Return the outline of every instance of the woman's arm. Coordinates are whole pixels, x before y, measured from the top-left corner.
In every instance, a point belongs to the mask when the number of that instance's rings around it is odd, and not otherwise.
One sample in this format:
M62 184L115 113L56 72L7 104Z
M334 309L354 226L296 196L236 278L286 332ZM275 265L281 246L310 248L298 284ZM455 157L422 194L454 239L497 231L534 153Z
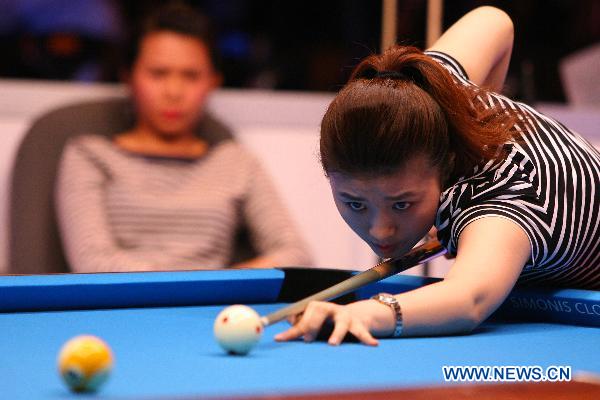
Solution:
M515 222L499 217L487 217L471 222L461 233L456 261L448 275L443 281L401 294L396 296L402 308L403 320L403 336L421 336L463 333L471 331L488 317L505 299L512 289L530 255L530 245L527 235ZM331 319L337 324L329 341L332 344L339 344L347 332L351 332L364 343L372 345L377 343L373 336L388 336L394 331L395 318L389 307L372 300L365 300L345 306L340 306L330 303L313 303L295 325L287 331L277 336L276 340L288 340L301 336L313 341L325 319Z
M505 299L512 289L531 253L530 242L522 228L510 220L498 217L486 217L472 222L466 226L459 238L457 256L453 266L442 282L397 296L403 307L403 314L406 325L404 333L409 336L467 332L473 329L486 319Z
M256 258L234 266L241 268L262 268L278 266L297 266L310 265L311 260L305 244L303 240L297 231L292 219L277 192L269 176L257 160L250 156L247 171L251 171L245 200L243 204L243 217L250 230L255 246L260 253Z
M455 58L465 69L471 81L480 86L488 88L494 91L501 91L503 86L511 56L514 36L514 30L512 22L509 16L501 10L490 6L482 6L468 13L451 26L433 45L429 50L444 52Z

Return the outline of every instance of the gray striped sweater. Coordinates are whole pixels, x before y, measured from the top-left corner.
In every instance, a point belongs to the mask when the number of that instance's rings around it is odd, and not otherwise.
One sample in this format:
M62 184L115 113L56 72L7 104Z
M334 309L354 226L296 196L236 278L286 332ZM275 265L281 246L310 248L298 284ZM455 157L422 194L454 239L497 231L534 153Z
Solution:
M270 258L277 266L310 264L306 247L295 228L270 179L256 158L235 141L227 141L214 146L202 158L190 160L142 156L120 149L110 139L95 135L85 135L73 139L67 144L60 165L55 195L57 214L66 255L73 272L161 270L223 268L231 256L234 236L241 222L248 227L254 246L261 256Z

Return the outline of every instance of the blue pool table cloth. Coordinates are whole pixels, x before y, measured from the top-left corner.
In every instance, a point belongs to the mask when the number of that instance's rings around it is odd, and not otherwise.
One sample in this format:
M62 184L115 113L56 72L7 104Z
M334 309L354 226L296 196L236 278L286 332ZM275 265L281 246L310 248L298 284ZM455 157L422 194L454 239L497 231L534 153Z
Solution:
M570 366L574 373L583 372L600 374L600 328L554 322L490 320L470 335L424 338L382 339L378 348L354 343L345 343L339 347L332 347L323 342L307 343L300 341L277 344L272 336L288 327L285 321L268 327L259 343L248 356L231 356L224 353L214 340L212 330L215 317L227 304L246 303L263 315L284 306L276 300L285 273L278 270L259 271L221 271L40 276L32 277L0 276L0 399L71 399L80 397L69 392L59 378L56 366L57 353L66 340L80 334L92 334L103 338L112 348L116 361L111 378L94 398L156 398L283 394L443 385L442 365L482 366ZM358 294L363 298L380 290L399 291L426 282L420 278L399 276L367 287ZM580 291L579 295L591 311L600 299L597 292Z

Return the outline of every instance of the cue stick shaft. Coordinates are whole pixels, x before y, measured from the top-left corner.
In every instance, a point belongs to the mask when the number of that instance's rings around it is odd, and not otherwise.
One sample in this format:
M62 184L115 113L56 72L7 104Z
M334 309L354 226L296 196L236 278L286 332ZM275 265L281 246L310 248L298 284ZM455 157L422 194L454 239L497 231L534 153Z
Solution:
M431 240L423 244L414 248L403 256L385 260L371 268L339 283L333 286L283 308L260 318L264 326L268 326L303 311L310 301L324 301L333 299L367 285L403 271L445 253L446 249L436 240Z
M435 42L442 34L443 14L443 0L428 0L427 5L427 12L426 35L426 48L431 47Z
M396 43L397 29L397 0L382 0L382 19L381 42L381 52L385 51Z

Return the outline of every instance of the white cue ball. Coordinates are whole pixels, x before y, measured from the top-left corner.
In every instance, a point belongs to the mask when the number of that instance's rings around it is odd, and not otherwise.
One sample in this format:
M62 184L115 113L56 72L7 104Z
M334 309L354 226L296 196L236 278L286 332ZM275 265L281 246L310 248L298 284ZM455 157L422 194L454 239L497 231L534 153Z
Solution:
M257 344L261 337L263 332L263 327L260 316L250 307L243 305L233 305L227 307L218 314L214 324L214 333L218 343L227 352L240 355L245 355Z

